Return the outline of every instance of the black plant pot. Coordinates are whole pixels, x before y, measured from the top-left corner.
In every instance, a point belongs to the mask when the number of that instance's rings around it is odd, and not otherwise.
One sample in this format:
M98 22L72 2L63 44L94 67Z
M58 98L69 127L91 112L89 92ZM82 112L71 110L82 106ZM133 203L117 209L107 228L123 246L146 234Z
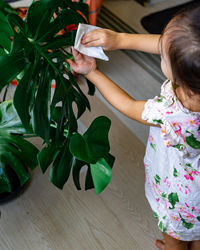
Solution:
M24 190L30 179L26 182L23 186L21 185L18 177L14 171L11 167L7 165L6 167L6 171L9 179L11 183L12 191L13 192L6 192L0 193L0 204L2 204L11 200L17 197ZM27 168L26 170L28 171Z

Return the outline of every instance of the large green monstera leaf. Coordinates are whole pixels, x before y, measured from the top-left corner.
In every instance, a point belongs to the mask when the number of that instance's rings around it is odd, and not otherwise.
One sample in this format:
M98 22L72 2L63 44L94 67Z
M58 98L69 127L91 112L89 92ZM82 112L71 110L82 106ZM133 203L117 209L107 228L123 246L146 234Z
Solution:
M38 165L37 160L37 155L38 151L36 147L29 142L24 139L20 134L25 134L26 132L21 122L13 105L12 101L6 101L0 104L0 193L5 192L11 192L11 184L6 171L6 165L12 168L18 177L21 185L27 182L30 177L28 172L27 172L26 168L30 168L32 170Z

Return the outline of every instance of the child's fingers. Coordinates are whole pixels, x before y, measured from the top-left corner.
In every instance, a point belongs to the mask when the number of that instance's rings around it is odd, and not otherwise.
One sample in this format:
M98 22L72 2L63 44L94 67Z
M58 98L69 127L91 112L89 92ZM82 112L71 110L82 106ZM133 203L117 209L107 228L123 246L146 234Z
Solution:
M69 65L70 66L72 70L76 71L77 67L76 62L75 64L72 60L68 59L66 60Z
M74 57L77 57L79 53L73 46L72 48L72 53Z
M83 37L81 41L81 42L83 45L87 45L88 43L95 42L96 40L96 42L100 39L98 37L94 37L88 36L90 37Z
M100 41L98 40L94 40L96 41L92 41L85 43L82 44L86 47L97 47L102 45Z
M75 50L73 46L72 48L72 53L74 57L75 61L79 61L82 60L82 56L76 49Z
M100 37L102 33L102 30L104 29L95 29L88 32L89 33L84 34L83 39L87 39L85 38L91 39L95 39L96 37Z
M101 34L98 29L91 31L84 35L81 42L82 42L83 45L87 46L91 46L91 42L92 44L92 46L99 46L100 41L101 37Z

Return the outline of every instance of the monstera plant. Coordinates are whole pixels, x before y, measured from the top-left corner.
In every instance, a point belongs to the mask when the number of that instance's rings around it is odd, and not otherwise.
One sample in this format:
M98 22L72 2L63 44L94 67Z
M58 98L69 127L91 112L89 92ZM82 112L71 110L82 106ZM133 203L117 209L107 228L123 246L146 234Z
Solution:
M33 170L38 165L37 160L38 149L33 145L29 142L24 139L24 137L29 136L23 126L15 109L11 100L8 101L5 101L0 104L0 192L0 201L4 201L10 198L22 188L28 181L30 177L29 173L26 168ZM31 128L28 129L31 131Z
M111 120L103 116L95 119L84 134L79 133L77 121L86 110L90 110L90 105L86 96L82 91L70 69L69 65L65 62L67 58L72 58L70 47L74 44L78 23L88 23L88 6L81 2L77 3L70 0L40 0L32 3L28 9L26 17L22 19L11 7L3 2L0 3L0 91L5 91L11 80L16 79L18 84L13 97L13 101L1 104L4 109L0 115L0 123L6 113L6 104L13 106L9 110L9 115L13 117L13 111L20 124L21 130L2 130L0 125L0 136L11 139L8 143L10 147L0 141L1 151L14 152L20 143L19 150L22 156L17 153L9 158L9 167L13 169L21 181L22 170L25 165L32 169L39 163L43 173L49 168L49 178L54 185L61 189L67 181L71 172L76 188L81 190L80 181L80 171L83 166L88 165L85 183L85 189L95 188L98 194L106 187L110 180L114 157L109 153L110 149L108 135ZM0 161L0 192L10 191L10 184L4 162L5 157L1 156ZM23 138L27 134L41 137L44 141L42 149L38 152L33 145L29 147ZM95 90L93 85L87 81L88 87L88 94L93 95ZM51 83L55 83L55 89L52 94ZM20 157L20 164L16 164L16 157ZM33 162L25 160L32 158ZM26 148L24 152L20 147ZM9 127L13 124L8 122ZM24 159L25 163L21 164Z

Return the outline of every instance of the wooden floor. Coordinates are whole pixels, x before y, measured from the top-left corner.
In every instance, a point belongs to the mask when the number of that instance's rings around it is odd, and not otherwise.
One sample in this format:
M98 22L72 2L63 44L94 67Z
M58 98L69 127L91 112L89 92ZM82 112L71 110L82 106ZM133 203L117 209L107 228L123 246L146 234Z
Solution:
M112 154L116 156L116 160L110 185L100 196L96 195L94 190L90 191L76 191L70 177L70 182L65 186L63 191L56 189L48 180L47 175L42 175L39 168L33 173L31 182L23 194L15 200L0 207L1 212L0 227L0 250L43 250L47 249L58 250L94 250L98 249L113 250L154 250L154 239L160 236L156 223L144 194L144 177L143 158L145 147L105 105L96 97L92 97L90 101L92 108L92 112L85 114L81 121L86 128L97 115L105 115L112 119L112 125L110 133L111 150ZM36 140L35 143L40 146L40 141ZM82 176L84 180L84 172Z

